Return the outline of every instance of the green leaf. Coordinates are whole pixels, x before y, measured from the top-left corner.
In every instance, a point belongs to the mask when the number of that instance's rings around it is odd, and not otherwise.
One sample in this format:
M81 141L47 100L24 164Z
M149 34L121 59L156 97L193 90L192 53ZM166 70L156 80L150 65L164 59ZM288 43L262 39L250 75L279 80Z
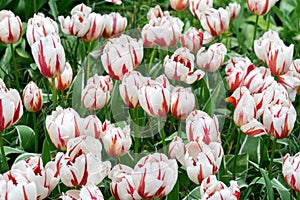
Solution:
M43 145L42 149L42 153L41 155L44 165L48 162L51 161L51 154L48 141L49 140L45 139Z
M249 156L248 153L244 152L244 153L237 155L236 168L236 173L239 177L243 178L242 177L246 178L245 177L247 173L248 169ZM226 162L226 166L228 170L232 172L232 170L234 167L234 155L226 155L225 158Z
M18 55L24 58L29 59L30 58L30 54L25 50L20 48L16 48L16 51Z
M14 127L16 128L18 134L19 140L21 145L25 151L34 151L35 139L35 134L33 130L29 127L24 125L19 125Z
M167 195L166 200L178 200L179 198L179 182L178 179L174 187L171 192Z
M195 188L182 200L193 200L198 199L196 200L201 199L200 192L200 186L199 186Z
M260 155L260 141L259 137L251 137L247 135L243 134L242 137L244 137L242 144L240 148L240 152L247 152L249 156L249 159L254 162L258 163Z
M31 153L24 153L20 155L15 159L14 163L16 163L22 160L26 160L30 157L39 156L39 154Z
M263 177L266 185L268 199L271 200L275 199L274 198L274 193L271 181L268 176L268 175L264 169L259 168L259 170Z
M4 151L6 156L10 154L20 154L24 153L24 151L19 149L8 146L4 146Z

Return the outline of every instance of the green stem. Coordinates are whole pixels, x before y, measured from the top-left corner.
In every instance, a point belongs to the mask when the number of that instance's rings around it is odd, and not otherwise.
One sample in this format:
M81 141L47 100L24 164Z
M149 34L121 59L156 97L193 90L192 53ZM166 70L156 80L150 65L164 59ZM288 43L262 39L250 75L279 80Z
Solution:
M35 152L38 153L38 148L39 146L38 144L39 140L38 142L39 137L37 123L37 119L36 112L34 112L32 113L33 117L33 123L35 135Z
M16 85L18 91L21 91L20 88L19 80L18 75L18 70L16 62L14 48L13 49L13 44L10 44L11 51L12 55L12 60L14 68L15 79Z
M267 26L266 31L268 31L270 26L270 20L271 12L269 12L267 16Z
M300 200L300 193L298 192L296 192L296 199L299 200Z
M139 129L139 115L138 108L134 108L136 109L130 109L133 111L134 117L132 120L133 121L134 133L135 142L134 147L134 153L138 154L140 145L140 137L138 137Z
M90 75L90 61L91 63L90 58L91 46L91 42L88 42L88 48L87 63L87 67L86 76L86 80L84 81L87 81L89 79Z
M33 1L34 13L37 13L37 5L36 0Z
M272 179L271 176L272 178L272 171L273 163L275 152L277 139L275 138L274 137L273 141L271 155L269 169L269 178Z
M252 47L254 53L254 42L256 38L257 27L258 25L259 15L256 15L255 29L254 30L253 36Z
M165 141L166 137L166 134L164 130L164 123L163 123L161 118L158 118L158 129L162 140L163 148L163 153L165 154L167 153L166 148L166 139Z
M56 110L57 102L57 93L55 85L55 79L53 76L52 81L52 96L53 106L53 110Z
M232 173L233 175L233 179L237 178L236 177L236 173L237 165L236 167L237 159L238 155L240 146L241 134L240 130L238 128L238 134L237 143L235 149L234 164Z
M151 55L148 66L148 72L147 70L148 74L149 76L150 74L150 72L154 58L157 50L156 51L156 47L154 47L154 48Z
M180 118L178 121L178 125L177 136L182 137L182 130L181 132L182 126L182 121Z
M2 135L4 134L4 130L0 135L0 144L1 150L2 162L4 166L4 171L2 172L5 172L9 170L9 166L7 161L4 149ZM1 166L1 170L3 169Z

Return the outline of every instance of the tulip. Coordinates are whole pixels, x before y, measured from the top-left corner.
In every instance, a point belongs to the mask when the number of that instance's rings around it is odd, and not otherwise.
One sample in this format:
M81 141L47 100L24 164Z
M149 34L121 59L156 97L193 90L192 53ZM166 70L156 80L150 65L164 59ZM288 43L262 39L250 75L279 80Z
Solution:
M202 47L204 36L203 32L201 29L197 30L196 28L192 27L190 27L186 33L181 35L180 38L181 46L187 48L192 52L196 52L197 51Z
M247 0L248 7L250 11L254 14L259 15L264 15L275 5L278 0Z
M209 8L209 9L202 13L201 13L198 11L196 11L197 16L200 20L202 26L205 31L209 32L212 36L216 36L220 35L224 33L228 30L230 21L230 13L226 10L222 8L217 9L211 8Z
M26 86L23 91L22 97L25 108L30 112L36 112L40 110L43 104L43 101L42 90L38 88L38 86L32 81L26 85Z
M122 1L120 0L106 0L104 1L109 2L114 4L121 5L122 3Z
M236 3L238 2L232 2L234 3L229 3L227 7L226 8L229 13L231 19L235 19L237 17L239 13L241 8L240 4Z
M98 76L96 73L94 76L88 79L87 84L83 90L81 94L81 101L85 108L89 110L99 110L103 108L108 102L109 101L113 86L113 83L111 79L108 75L104 76Z
M168 81L167 84L164 84L156 80L157 81L150 80L143 86L139 89L139 101L141 106L146 113L153 117L157 117L160 118L164 117L168 114L170 102L170 91L168 85Z
M127 106L130 108L136 108L139 106L140 106L138 98L138 90L145 84L146 80L146 78L142 76L139 72L135 71L132 71L125 74L120 85L119 84L119 89L121 97L126 106Z
M174 187L178 177L178 166L176 160L172 159L168 159L166 155L159 153L154 153L154 154L146 156L140 159L136 165L132 173L132 177L134 185L138 193L142 198L147 199L158 198L162 198L172 191L173 187Z
M142 30L142 38L145 46L148 47L152 47L155 45L162 47L166 47L164 46L170 47L174 46L177 42L182 31L184 23L178 18L172 17L170 15L166 15L159 18L153 19L149 21L149 23L144 26Z
M8 10L1 10L0 13L0 42L7 44L16 43L20 38L22 34L22 24L20 18L17 16L12 12Z
M188 5L189 7L189 0L170 0L170 4L173 9L177 11L181 11L184 10Z
M213 0L190 0L190 10L192 14L196 17L197 17L196 10L198 13L198 11L200 12L204 12L210 8L214 7L213 6Z
M300 173L299 169L300 159L300 151L293 156L291 156L288 154L285 155L282 162L282 173L285 181L291 188L297 192L300 192Z
M185 156L184 165L186 169L188 177L192 181L196 184L200 184L206 177L216 174L218 172L221 162L224 153L221 144L217 142L212 142L208 145L201 141L191 141L193 142L189 142L186 146L186 152Z
M73 138L77 137L81 135L81 132L82 120L76 111L71 108L64 109L60 107L57 107L56 111L53 111L51 115L47 115L46 120L46 128L51 140L55 147L59 149L60 150L66 150L66 146L68 141Z
M0 131L2 131L10 126L11 126L18 122L18 121L21 117L23 114L23 110L22 101L20 96L17 90L13 89L7 89L4 83L2 83L0 89ZM0 82L4 82L0 78Z
M58 91L63 91L67 89L68 89L72 82L73 74L72 68L68 62L66 62L66 65L64 71L56 77L55 78L55 86ZM52 85L52 81L50 78L49 80Z
M94 13L90 13L88 16L87 20L90 22L90 26L87 32L83 37L82 35L82 39L89 42L98 40L103 33L105 26L105 24L104 17L99 14Z
M137 192L133 183L132 175L133 169L125 165L119 164L113 167L108 176L108 178L112 180L110 184L110 190L112 194L115 198L117 200L138 200L142 199Z
M164 16L164 14L160 6L158 5L154 6L156 7L151 7L148 12L147 15L148 22L149 21L153 19L160 18Z
M294 60L290 68L293 73L293 77L296 79L300 79L300 59L295 59L297 60ZM298 94L300 94L300 86L297 87L297 83L293 85L296 86L297 95Z
M88 17L91 12L91 8L82 3L74 7L71 11L71 17L69 16L65 18L62 16L58 16L58 19L61 25L61 28L64 34L69 35L73 35L78 37L82 37L87 34L88 30L89 32L91 22L88 18Z
M239 200L240 196L240 190L238 185L236 181L230 181L230 186L228 187L222 182L217 180L217 179L215 175L211 175L203 180L201 184L200 189L201 199L204 200L212 200L216 199L231 200Z
M175 159L181 163L183 166L184 164L184 156L186 152L186 149L182 139L179 137L177 136L176 135L170 144L169 147L168 155L170 158Z
M104 199L103 195L101 191L96 185L90 184L86 186L82 186L81 190L69 190L65 193L62 194L61 199L64 200L74 200L72 199L81 200L104 200Z
M112 13L103 15L104 20L104 24L105 24L102 36L105 38L108 38L119 35L123 33L127 25L127 20L126 18L121 16L119 13L113 12Z
M84 117L83 124L83 134L89 136L93 137L97 139L100 139L102 132L102 124L98 117L95 115L90 115L85 118Z
M206 113L202 111L198 110L194 110L196 111L191 112L187 118L186 119L186 130L188 141L202 141L208 145L209 143L214 142L221 142L219 129L219 125L217 117L215 116L212 118Z
M231 92L233 92L240 86L241 86L244 80L245 76L247 76L255 67L248 58L233 57L228 61L227 61L225 70L226 72L226 78L227 84Z
M103 53L101 57L102 64L106 72L113 78L117 80L121 80L126 73L132 71L140 64L143 58L143 47L142 40L137 40L130 37L126 35L121 35L120 37L114 38L109 40L103 49Z
M171 95L171 99L170 108L172 115L176 118L180 119L184 119L194 110L195 106L195 97L191 90L191 88L175 87L172 91Z
M22 183L16 184L11 180L8 181L4 180L0 180L0 199L14 200L17 199L23 200L32 199L37 199L37 196L36 185L34 182L28 183Z
M62 45L61 44L54 35L46 35L48 36L42 38L37 42L35 42L32 46L32 51L33 57L38 67L42 74L43 75L48 78L52 78L57 76L63 72L65 68L66 63L65 58L65 52Z
M213 72L217 71L219 67L223 64L224 59L227 52L227 50L224 44L220 43L216 43L212 45L211 45L206 52L204 52L205 48L203 47L198 51L197 56L197 64L199 68L205 70L209 72Z
M117 158L123 156L128 153L129 150L131 146L132 142L130 135L130 126L125 126L122 130L120 127L116 127L110 123L111 122L105 121L103 126L104 128L102 137L101 137L104 147L105 150L109 156Z
M278 77L278 83L280 84L287 90L288 94L289 97L291 101L294 101L296 97L297 91L300 85L300 74L297 73L296 70L293 69L293 65L292 64L288 72L285 74Z
M170 59L168 55L167 55L164 60L164 67L166 76L172 80L179 80L188 84L191 84L199 80L205 76L204 72L200 70L196 70L194 73L194 61L195 59L193 54L186 48L178 48L171 57Z
M34 16L28 20L26 32L27 43L28 42L31 47L32 45L32 44L38 41L42 38L48 35L48 34L52 34L57 37L58 40L60 40L59 35L58 26L56 22L50 18L49 17L45 17L43 13L36 13L38 14L34 14Z

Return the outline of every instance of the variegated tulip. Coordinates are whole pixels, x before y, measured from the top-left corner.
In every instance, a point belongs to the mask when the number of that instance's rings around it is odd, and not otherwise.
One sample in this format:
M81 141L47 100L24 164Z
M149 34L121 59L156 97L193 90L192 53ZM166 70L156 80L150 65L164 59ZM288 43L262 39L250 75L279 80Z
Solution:
M127 106L130 108L135 108L139 106L140 106L138 96L138 90L144 85L147 80L147 78L142 76L139 71L130 71L132 72L127 72L124 76L122 80L122 82L119 86L119 89L121 97L126 106Z
M221 142L219 128L219 123L217 117L215 116L212 118L206 113L202 111L198 110L194 110L196 111L191 112L187 118L186 119L186 130L188 141L193 141L197 140L198 141L202 141L207 144L211 143L212 142Z
M23 91L22 98L25 108L30 112L36 112L40 110L43 104L43 99L42 90L38 88L38 86L32 81L26 85L26 86Z
M228 200L239 200L240 198L240 190L238 185L236 181L230 181L230 186L228 187L222 182L217 180L216 176L215 175L211 175L203 180L200 187L201 200L213 200L217 199Z
M56 22L52 19L48 17L45 17L43 13L36 13L38 14L34 14L34 16L28 20L26 32L27 43L28 42L31 47L32 45L32 44L38 41L42 38L48 35L48 34L52 34L56 36L59 41L59 35L58 26Z
M170 0L170 4L173 9L177 11L181 11L184 10L188 5L189 7L189 2L190 4L189 0Z
M300 79L300 59L295 59L297 60L294 60L290 68L293 73L293 77L297 78L295 79ZM297 94L300 94L300 86L296 87L298 88L295 88L297 92Z
M55 78L55 86L58 91L63 91L67 89L68 89L72 82L73 76L73 72L71 67L69 63L67 61L66 64L64 71L56 77ZM53 80L49 79L50 82Z
M164 117L168 114L170 103L170 90L168 86L169 83L165 77L161 77L167 81L164 83L157 81L150 80L143 86L139 89L139 101L141 106L146 113L153 117L157 117L160 118Z
M269 10L275 5L278 0L247 0L248 7L250 11L254 14L259 15L263 15L267 13L268 13Z
M68 141L73 138L77 137L81 135L82 124L82 120L78 114L74 109L70 108L64 109L60 107L56 107L56 111L52 111L52 114L47 116L46 119L46 128L51 140L55 147L59 149L60 150L66 150L66 146Z
M300 192L300 167L299 169L300 161L300 151L293 156L291 156L288 154L285 155L282 162L282 173L285 181L291 188L297 192Z
M138 200L142 199L137 192L133 183L132 175L133 169L125 165L119 164L113 167L108 176L109 179L111 179L110 188L110 190L112 194L115 198L117 200Z
M195 96L192 92L191 88L176 87L172 89L171 98L170 108L172 115L176 118L181 119L185 119L194 109L196 104L195 100Z
M111 79L108 75L104 76L100 76L96 74L94 76L88 79L87 84L83 90L81 94L81 101L84 107L89 110L97 110L101 109L108 103L113 87L113 83Z
M97 139L99 139L101 138L102 130L102 124L98 117L95 115L89 115L83 119L83 128L82 133L85 135L93 137Z
M216 43L212 45L211 45L206 52L204 52L205 48L203 47L198 51L197 56L197 64L200 69L205 70L209 72L214 72L218 70L219 68L223 63L227 50L224 44L220 43Z
M112 157L118 158L127 154L131 146L132 142L130 134L130 128L127 124L122 130L120 127L116 127L108 121L105 121L102 129L103 133L101 137L102 143L103 141L104 148L108 155Z
M46 35L48 36L42 38L38 41L33 44L32 47L32 53L34 60L43 76L50 78L56 77L64 71L66 63L65 57L65 53L64 49L62 45L58 40L56 36L52 35Z
M180 137L176 136L175 136L171 143L170 143L168 152L168 156L171 158L175 159L181 163L183 166L184 164L184 156L186 152L185 144L184 144L182 139Z
M105 26L105 21L104 17L99 14L95 13L90 13L88 16L87 20L89 21L90 25L89 29L88 30L85 35L82 36L82 39L89 42L98 40L103 33Z
M109 161L103 162L101 160L101 151L102 147L100 141L92 137L88 136L82 136L69 140L66 154L58 153L55 161L59 167L59 173L61 180L65 185L69 187L82 186L92 184L98 185L108 174L111 166L111 164Z
M1 81L0 82L3 82L2 86L0 88L0 131L2 131L12 125L13 125L18 122L18 120L22 117L23 113L23 107L21 98L17 90L15 89L7 89L5 86L4 82L0 79Z
M240 11L241 7L240 4L236 3L238 2L232 2L234 3L229 3L227 7L226 8L229 13L229 15L231 19L235 19L238 15Z
M158 5L154 6L156 7L151 7L148 12L147 15L148 22L149 21L152 19L160 18L164 16L164 14L160 6Z
M60 23L63 33L67 35L73 35L78 37L82 37L89 31L91 22L88 18L88 17L91 12L91 8L82 3L74 7L71 11L71 16L72 17L68 16L65 18L62 16L58 16L58 19Z
M93 184L88 184L90 185L82 186L81 190L68 190L67 192L62 194L61 199L64 200L75 200L73 199L80 200L105 200L101 191L97 186Z
M113 12L112 13L103 15L104 21L104 25L105 23L104 29L102 35L104 38L108 38L119 35L123 33L127 25L127 19L126 17L122 17L119 13Z
M194 27L190 27L187 32L183 34L180 36L180 40L181 46L187 48L192 52L196 52L202 47L204 36L203 32L200 28L199 30Z
M149 23L144 26L142 30L142 38L145 46L148 47L152 47L155 45L162 47L169 47L174 46L177 42L182 31L184 23L178 18L172 17L170 15L166 15L160 18L155 18L149 21Z
M190 10L192 14L196 17L197 17L196 11L199 12L204 12L210 8L214 7L213 6L213 0L190 0Z
M106 72L113 78L117 80L122 79L125 73L132 71L140 64L143 58L143 44L142 40L138 40L126 35L122 35L119 37L110 39L106 44L103 50L103 53L101 57L102 64Z
M121 5L122 4L122 0L106 0L104 1L109 2L114 4Z
M175 159L168 159L167 156L161 153L154 153L154 154L146 156L140 159L136 165L132 173L132 177L134 185L138 193L142 198L147 199L158 198L162 198L172 191L173 187L174 187L178 177L178 167L177 163Z
M0 42L7 44L16 43L20 38L22 34L22 24L20 18L17 16L12 12L8 10L1 10L0 13Z
M197 16L200 20L202 26L204 30L208 32L213 36L217 36L224 33L228 30L230 21L230 13L226 10L222 8L217 9L211 8L209 8L209 9L202 13L198 11L196 11Z
M16 184L15 184L14 180L10 180L8 181L4 180L0 180L0 199L14 200L17 199L24 200L33 199L37 199L37 196L36 185L34 182L28 183L24 182Z
M298 87L299 89L300 83L300 74L297 73L296 70L292 69L294 68L294 65L292 63L288 72L278 77L278 83L282 85L287 91L289 95L290 100L293 101L295 100L297 92Z
M247 76L255 67L249 59L250 58L232 57L227 61L225 70L226 72L226 78L227 84L231 92L232 92L240 86L241 86L244 80L245 76Z
M185 48L181 48L177 49L171 57L171 58L167 55L164 60L164 69L166 76L172 80L177 80L190 84L194 83L194 82L199 80L204 77L205 73L201 70L195 70L194 72L194 62L195 58L193 54L191 53L190 53L189 49Z
M185 156L184 165L186 169L188 177L192 181L196 184L200 184L206 177L216 174L218 172L221 162L224 153L221 144L218 142L212 142L208 145L201 141L191 141L193 142L189 142L186 146L186 152Z

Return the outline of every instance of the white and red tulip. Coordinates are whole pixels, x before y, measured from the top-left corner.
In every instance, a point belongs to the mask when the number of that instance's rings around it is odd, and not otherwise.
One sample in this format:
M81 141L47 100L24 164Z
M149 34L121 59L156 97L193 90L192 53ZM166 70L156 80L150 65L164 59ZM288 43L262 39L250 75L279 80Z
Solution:
M190 7L189 7L192 14L196 17L197 17L197 12L204 12L210 8L214 7L213 6L213 0L190 0Z
M102 35L105 38L109 38L115 36L117 36L123 33L127 25L127 19L126 17L122 17L119 13L115 12L111 12L113 13L103 15L104 23L105 24L104 29Z
M66 64L64 71L56 77L55 78L55 86L58 91L63 91L67 89L68 89L72 82L73 76L73 72L71 67L69 63L67 61ZM52 79L49 79L49 80L52 85Z
M0 42L4 43L5 44L10 44L18 42L21 37L22 33L22 24L20 18L17 16L12 12L8 10L1 10L0 13Z
M93 137L97 139L100 139L102 134L102 124L98 117L95 115L89 115L83 119L83 135L85 135Z
M300 161L300 151L293 156L291 156L288 154L285 155L284 158L282 162L282 173L285 181L291 188L297 192L300 192L300 173L299 169Z
M238 2L232 2L234 3L229 3L227 7L226 8L229 13L231 19L235 19L237 17L239 13L241 8L240 4L236 3Z
M260 15L264 15L275 5L278 0L247 0L247 4L249 9L253 14Z
M197 52L202 46L204 38L204 34L202 30L200 28L199 30L194 27L190 27L187 32L181 35L180 36L180 40L181 46L187 48L192 52Z
M90 25L88 30L85 35L82 36L82 39L89 42L98 40L102 35L105 27L105 21L104 17L97 13L91 13L88 15L87 22L88 20Z
M22 96L23 103L26 109L30 112L35 112L39 111L42 107L43 103L43 97L42 90L32 81L26 85L26 86L23 91Z
M185 9L187 7L188 7L190 2L188 1L190 0L170 0L170 4L173 9L177 11L181 11Z

